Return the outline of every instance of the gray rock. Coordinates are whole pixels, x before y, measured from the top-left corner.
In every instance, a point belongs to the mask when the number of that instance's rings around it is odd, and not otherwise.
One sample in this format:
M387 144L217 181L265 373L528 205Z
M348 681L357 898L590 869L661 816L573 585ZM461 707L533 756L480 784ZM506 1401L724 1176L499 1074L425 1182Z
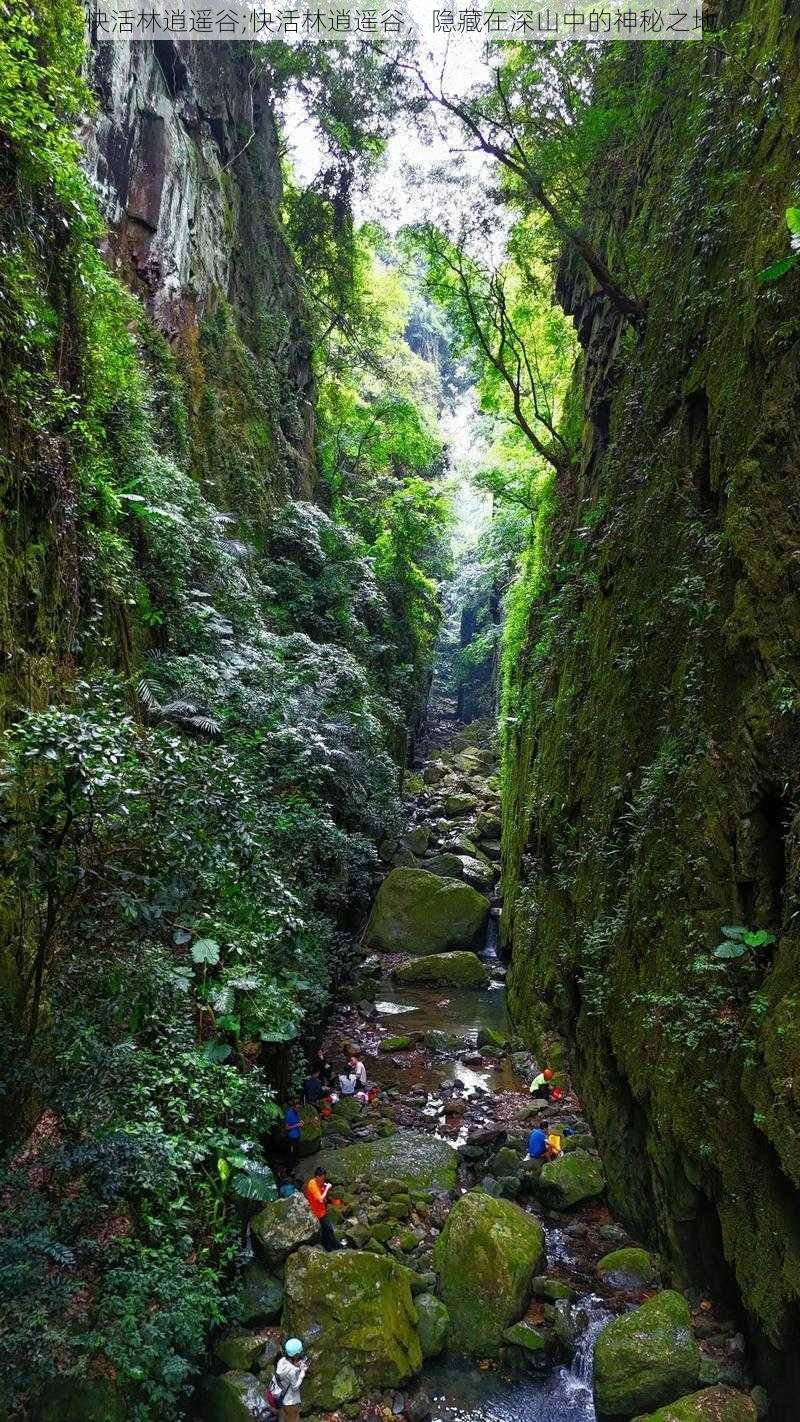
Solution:
M283 1264L288 1256L302 1245L317 1241L319 1233L319 1226L304 1196L298 1192L287 1199L283 1199L267 1204L251 1221L251 1233L255 1250L269 1268L276 1268Z

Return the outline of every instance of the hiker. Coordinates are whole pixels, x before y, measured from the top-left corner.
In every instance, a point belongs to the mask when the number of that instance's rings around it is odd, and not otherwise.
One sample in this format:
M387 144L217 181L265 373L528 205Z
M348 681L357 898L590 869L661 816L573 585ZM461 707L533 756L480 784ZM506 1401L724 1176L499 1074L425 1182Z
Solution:
M332 1088L334 1081L334 1074L333 1069L323 1049L319 1048L315 1053L312 1071L316 1072L325 1087Z
M266 1395L267 1404L275 1415L279 1413L281 1422L299 1422L300 1414L300 1389L306 1374L308 1363L303 1357L303 1342L296 1338L290 1338L285 1343L282 1354L277 1361Z
M307 1103L316 1106L325 1094L325 1089L319 1073L319 1069L315 1064L304 1084L304 1096Z
M549 1139L549 1127L547 1121L543 1121L532 1130L529 1136L526 1159L538 1160L543 1163L555 1159L560 1152L552 1145Z
M332 1116L333 1099L331 1093L326 1091L322 1097L319 1106L319 1113L321 1120L330 1120Z
M544 1099L549 1101L551 1096L551 1085L553 1074L552 1069L546 1068L539 1075L535 1077L530 1086L530 1094Z
M367 1075L365 1066L363 1062L357 1054L350 1055L348 1065L349 1071L356 1076L357 1089L366 1092L367 1088Z
M339 1090L342 1097L350 1097L354 1096L356 1092L357 1080L355 1073L351 1071L344 1071L338 1075Z
M295 1167L297 1162L301 1137L301 1118L298 1108L299 1103L296 1097L291 1097L284 1116L284 1135L286 1144L287 1162L287 1173L291 1174Z
M341 1248L340 1244L327 1217L327 1198L331 1189L330 1183L326 1181L325 1172L322 1167L318 1167L311 1178L307 1182L305 1188L305 1194L312 1212L319 1222L321 1241L325 1250L329 1252Z

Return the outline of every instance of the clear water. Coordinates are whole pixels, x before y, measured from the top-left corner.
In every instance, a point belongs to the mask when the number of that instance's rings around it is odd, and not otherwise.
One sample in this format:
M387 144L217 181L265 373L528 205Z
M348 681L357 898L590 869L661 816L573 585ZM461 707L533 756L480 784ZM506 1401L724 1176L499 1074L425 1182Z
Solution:
M587 1295L575 1305L586 1313L588 1322L571 1366L562 1366L541 1377L510 1378L497 1371L482 1371L470 1360L452 1358L425 1368L424 1385L431 1399L433 1422L597 1422L592 1392L592 1361L594 1342L599 1332L612 1315L595 1296Z
M396 1029L401 1031L405 1028L422 1031L441 1030L464 1042L464 1046L475 1045L479 1028L486 1026L502 1032L507 1031L506 995L502 984L498 984L496 990L482 991L443 987L437 988L404 986L396 987L388 977L379 986L376 1004L379 1015L397 1018Z

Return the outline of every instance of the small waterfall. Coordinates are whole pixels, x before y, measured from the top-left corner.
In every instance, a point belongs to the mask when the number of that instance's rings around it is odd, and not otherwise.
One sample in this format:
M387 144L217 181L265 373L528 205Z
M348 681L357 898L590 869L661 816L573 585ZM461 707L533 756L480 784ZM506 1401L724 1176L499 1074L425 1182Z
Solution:
M577 1345L570 1369L571 1378L587 1389L591 1391L593 1376L593 1355L596 1338L610 1319L614 1316L601 1299L593 1295L580 1301L576 1308L587 1316L587 1325Z
M485 940L482 955L487 962L496 961L498 957L499 925L498 916L491 912L487 921Z

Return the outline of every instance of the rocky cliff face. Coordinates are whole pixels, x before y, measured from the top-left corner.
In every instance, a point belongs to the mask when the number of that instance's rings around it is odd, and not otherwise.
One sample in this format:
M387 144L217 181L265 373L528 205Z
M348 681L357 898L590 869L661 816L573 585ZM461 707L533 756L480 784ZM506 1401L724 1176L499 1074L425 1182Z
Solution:
M648 110L625 159L598 163L594 208L613 213L639 293L650 298L641 339L607 308L580 265L565 257L558 289L584 346L580 373L586 418L580 470L562 485L547 536L545 577L531 604L527 652L512 675L510 719L506 732L504 828L505 932L513 950L511 994L517 1022L534 1041L558 1026L604 1154L613 1204L633 1228L660 1244L679 1272L738 1310L779 1418L795 1417L800 1389L800 953L798 881L800 663L798 271L762 287L753 274L789 250L783 212L797 197L796 152L800 110L797 15L777 0L766 6L737 7L724 44L678 47L620 59L615 81L648 88ZM594 236L617 259L616 238L596 221Z
M313 383L298 275L281 231L282 176L276 124L269 91L245 45L159 42L99 45L92 53L90 78L99 109L82 131L87 166L110 229L103 249L110 264L142 299L150 317L176 350L188 380L196 465L207 474L223 455L231 480L260 480L273 497L288 493L307 499L313 496Z

